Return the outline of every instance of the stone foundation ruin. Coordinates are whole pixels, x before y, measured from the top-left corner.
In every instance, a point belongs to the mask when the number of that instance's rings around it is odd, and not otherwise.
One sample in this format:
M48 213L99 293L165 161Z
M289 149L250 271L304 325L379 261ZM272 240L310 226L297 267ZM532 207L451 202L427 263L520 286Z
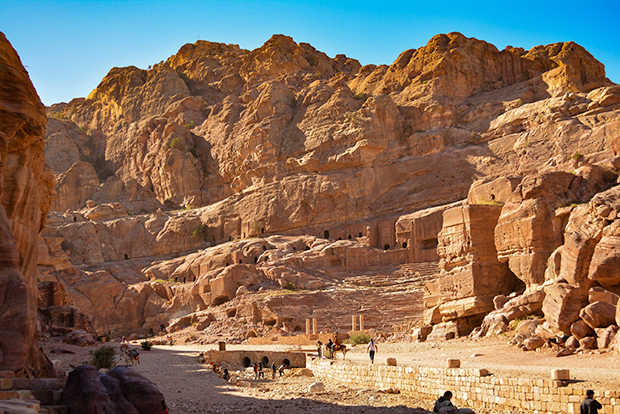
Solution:
M277 367L282 364L292 368L302 368L306 367L306 354L302 352L286 351L288 352L268 351L227 351L209 350L203 354L206 362L218 365L232 365L245 368L249 367L256 362L262 362L264 369L275 363Z

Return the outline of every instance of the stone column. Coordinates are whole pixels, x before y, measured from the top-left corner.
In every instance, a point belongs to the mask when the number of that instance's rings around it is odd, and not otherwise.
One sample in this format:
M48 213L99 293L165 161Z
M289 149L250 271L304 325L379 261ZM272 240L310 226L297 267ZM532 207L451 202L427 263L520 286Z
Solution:
M306 334L309 335L311 334L311 321L308 317L306 320Z
M317 333L317 322L316 318L313 318L312 321L312 333L316 335Z
M354 314L352 317L352 331L355 331L356 329L356 317Z
M359 327L360 331L363 331L364 329L364 315L359 315Z

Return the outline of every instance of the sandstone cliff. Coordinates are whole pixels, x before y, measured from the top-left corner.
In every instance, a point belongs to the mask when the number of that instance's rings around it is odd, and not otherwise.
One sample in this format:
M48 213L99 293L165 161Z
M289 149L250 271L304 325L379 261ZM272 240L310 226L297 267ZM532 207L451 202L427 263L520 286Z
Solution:
M249 234L257 227L268 233L315 228L405 212L464 199L471 183L478 177L511 170L523 173L568 166L577 152L589 159L602 159L611 153L608 118L598 115L611 103L599 100L606 93L589 91L610 84L605 78L603 66L575 43L559 43L526 50L511 47L501 52L488 43L453 33L435 36L423 49L405 51L391 66L360 67L359 63L340 54L332 59L308 45L278 34L253 52L234 46L201 41L182 47L177 54L147 70L115 67L88 97L52 107L47 112L69 132L55 128L49 138L71 150L61 159L50 144L47 153L55 157L53 169L62 176L55 210L82 208L86 200L69 189L94 176L92 171L66 169L71 161L84 160L114 175L120 186L136 186L169 206L211 206L202 213L209 238L218 242ZM79 189L102 202L118 201L123 189L113 194L92 184ZM240 220L240 227L228 235L222 228L221 216ZM157 206L143 206L143 211L152 211Z
M570 287L552 281L561 267L548 264L574 260L581 276L602 233L581 226L571 203L586 203L613 183L620 146L620 88L606 79L603 65L580 46L570 42L535 47L530 50L509 47L501 51L486 42L453 33L433 37L425 47L403 52L392 65L364 65L341 54L331 58L310 46L277 34L253 52L235 46L203 41L183 46L177 54L147 70L114 67L89 96L48 108L49 124L45 152L57 178L57 197L41 249L45 253L41 268L48 279L63 282L72 301L93 316L97 330L156 332L177 316L191 315L171 327L239 321L292 330L312 307L300 305L294 313L263 299L253 290L295 287L330 302L337 296L320 296L320 286L337 286L340 279L325 274L372 275L376 266L388 275L407 263L440 260L438 278L427 286L425 323L432 324L435 339L469 334L492 309L508 306L501 323L529 314L548 315L546 329L558 333L575 321L593 284L562 275ZM595 255L597 279L608 280L613 230ZM398 304L413 316L393 318L400 323L419 319L420 302ZM552 304L545 292L560 289L548 297L578 297L576 307L564 312L564 298ZM578 245L588 233L586 247L570 247L570 231ZM482 333L497 332L484 320ZM281 234L297 238L295 242L278 240ZM243 299L243 286L253 299Z
M48 361L38 348L36 335L37 321L37 271L39 233L45 225L46 217L54 196L54 176L44 163L44 143L46 119L45 110L17 54L4 35L0 33L0 134L0 339L0 369L15 371L18 375L36 376Z

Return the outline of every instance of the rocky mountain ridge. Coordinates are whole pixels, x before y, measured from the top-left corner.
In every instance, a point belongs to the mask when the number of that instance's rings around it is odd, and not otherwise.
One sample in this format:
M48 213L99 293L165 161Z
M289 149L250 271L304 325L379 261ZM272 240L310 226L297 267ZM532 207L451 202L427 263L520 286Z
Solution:
M145 71L134 67L112 69L88 98L48 107L47 159L57 177L57 195L40 248L42 280L62 285L71 302L93 317L96 329L117 334L210 326L239 325L238 337L261 333L293 334L314 308L364 300L353 287L348 294L322 295L322 289L339 289L349 276L380 285L412 263L440 261L436 279L427 285L425 325L416 335L440 338L465 335L482 323L486 335L484 316L496 308L495 297L504 295L524 313L541 313L543 284L558 286L548 274L547 261L565 241L564 232L575 210L558 206L586 202L615 184L619 146L620 88L605 78L604 67L578 44L567 42L525 49L509 47L501 51L486 42L453 33L434 36L425 47L403 52L392 65L364 65L341 54L332 59L308 45L278 34L252 52L235 46L201 41L183 46L177 54ZM393 308L393 323L421 322L420 284L411 277L410 301L398 297ZM260 292L279 289L282 305L273 308ZM342 326L356 308L341 314L322 314ZM549 311L547 329L556 334L566 326L558 327ZM286 297L307 305L296 308ZM376 296L401 295L388 290Z

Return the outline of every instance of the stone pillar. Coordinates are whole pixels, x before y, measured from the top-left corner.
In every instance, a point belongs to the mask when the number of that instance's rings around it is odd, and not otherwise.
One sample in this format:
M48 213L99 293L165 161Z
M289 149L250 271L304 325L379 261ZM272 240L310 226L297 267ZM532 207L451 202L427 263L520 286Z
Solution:
M352 317L352 331L355 331L356 329L356 317L354 314Z
M317 333L317 322L316 318L313 318L312 321L312 334L316 335Z
M311 321L308 317L306 320L306 334L309 335L311 334Z
M364 329L364 315L359 315L359 327L360 331L363 331Z

